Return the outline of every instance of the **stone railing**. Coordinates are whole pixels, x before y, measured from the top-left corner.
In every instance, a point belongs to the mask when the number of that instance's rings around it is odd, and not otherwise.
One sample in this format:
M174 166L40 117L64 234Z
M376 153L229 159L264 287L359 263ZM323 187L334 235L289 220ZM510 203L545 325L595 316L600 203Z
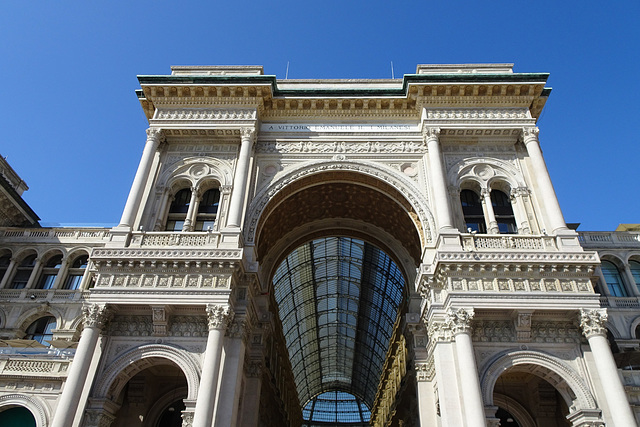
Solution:
M5 242L66 242L70 243L77 242L92 242L101 241L107 239L111 229L103 228L31 228L27 229L15 228L2 228L0 231L0 238Z
M217 247L220 241L220 234L213 232L134 232L131 240L130 247L197 247L208 246Z
M636 297L616 297L600 296L600 303L602 307L611 308L620 308L624 309L627 308L632 309L636 309L640 308L640 300Z
M621 247L629 247L640 248L640 233L636 232L625 232L622 231L618 232L578 232L579 243L586 248L598 248Z
M5 376L17 375L21 377L67 377L70 361L76 351L63 351L52 349L38 349L38 352L25 352L24 349L0 348L0 375Z
M22 301L45 302L80 301L88 298L90 292L86 291L74 290L60 290L26 289L2 289L0 292L0 299L6 301Z
M462 234L461 237L464 250L471 251L492 251L501 250L510 251L517 250L528 251L549 250L556 251L557 247L556 242L554 237L550 236L514 235L492 235Z

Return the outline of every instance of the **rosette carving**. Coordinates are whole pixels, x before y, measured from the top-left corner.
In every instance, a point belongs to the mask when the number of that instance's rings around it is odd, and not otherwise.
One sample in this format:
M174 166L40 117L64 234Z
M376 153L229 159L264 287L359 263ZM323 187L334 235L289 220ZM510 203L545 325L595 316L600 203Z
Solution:
M600 335L607 336L607 329L605 325L607 321L608 317L606 309L600 309L586 310L580 309L580 327L584 335L587 339L594 335Z
M454 336L461 333L471 333L471 323L475 314L473 309L469 309L459 308L457 311L451 308L447 311L445 323L451 330Z
M111 318L113 314L111 310L105 305L95 304L89 304L84 306L82 310L84 327L91 327L95 328L102 329L105 325Z
M224 305L212 304L208 304L206 308L208 319L209 329L226 329L230 322L233 317L233 310L228 306Z

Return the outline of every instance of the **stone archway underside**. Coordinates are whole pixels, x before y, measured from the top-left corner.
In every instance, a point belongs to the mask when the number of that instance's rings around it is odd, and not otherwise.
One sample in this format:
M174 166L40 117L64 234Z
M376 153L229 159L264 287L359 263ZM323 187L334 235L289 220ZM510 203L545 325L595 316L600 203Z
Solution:
M259 259L267 254L280 238L295 228L320 219L336 218L353 219L376 226L392 235L401 242L415 261L419 263L424 237L421 232L423 228L413 207L399 191L388 184L371 177L346 171L317 173L290 184L275 195L269 202L262 215L258 225L257 252Z

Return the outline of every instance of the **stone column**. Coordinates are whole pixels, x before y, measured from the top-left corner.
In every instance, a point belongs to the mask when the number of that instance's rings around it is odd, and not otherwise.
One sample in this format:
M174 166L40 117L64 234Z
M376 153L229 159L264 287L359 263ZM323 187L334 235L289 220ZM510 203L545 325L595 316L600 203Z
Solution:
M239 421L238 426L247 427L255 427L259 426L260 402L263 366L262 361L256 360L248 363L245 373L245 380L244 395L242 401L242 410L238 417Z
M454 230L452 214L447 189L446 178L440 146L439 140L440 128L424 128L423 133L426 143L428 152L429 168L429 178L431 182L434 196L432 203L435 209L440 230L450 231Z
M420 426L437 425L437 403L435 399L435 395L433 386L433 382L435 375L435 360L431 358L425 362L416 362L415 364L417 387L418 407Z
M156 218L154 227L154 231L160 231L164 229L164 225L163 222L165 219L166 210L170 200L168 188L164 188L159 191L161 199L160 203L160 207L156 213L157 217Z
M229 227L239 227L242 219L242 214L249 172L249 167L251 159L252 148L255 138L255 130L251 128L243 128L241 131L241 143L239 156L234 177L232 194L227 223Z
M40 277L40 272L42 265L42 260L39 258L37 258L34 266L32 270L29 278L25 286L25 289L31 289L33 286L36 279Z
M194 186L191 190L191 196L189 205L182 231L193 231L193 227L195 222L195 213L197 213L197 208L196 204L199 199L197 190Z
M10 279L14 275L17 265L15 258L11 258L4 275L1 281L0 282L0 289L5 289Z
M490 234L498 234L499 230L497 222L493 208L489 189L482 189L481 193L482 199L483 208L485 215L485 221L487 225L487 232Z
M463 309L461 308L457 310L449 309L445 322L451 330L455 340L458 369L459 374L463 381L462 392L466 422L467 427L486 427L486 419L479 379L478 372L475 360L471 335L471 324L474 314L473 309Z
M68 257L65 257L62 261L61 265L59 269L55 280L53 284L51 289L54 290L58 289L61 287L61 283L66 276L67 274L66 275L68 268Z
M225 356L220 385L220 395L218 399L215 415L215 426L237 426L238 409L243 372L246 337L246 326L245 319L241 318L236 318L231 324L228 330L225 338L224 351Z
M163 137L162 129L157 128L149 128L147 131L147 139L143 153L122 215L119 226L124 227L131 227L135 219L142 197L145 184L148 178L149 174L155 154Z
M548 225L551 229L549 234L557 232L559 230L568 230L549 175L542 153L539 143L538 136L539 131L537 127L523 128L523 138L533 169L533 174L535 177L538 189L538 196L545 208L548 220Z
M211 427L213 422L214 409L216 404L216 396L222 351L222 340L229 321L233 314L231 309L226 305L209 304L206 308L209 325L209 332L203 365L203 369L193 419L193 427Z
M528 195L528 188L517 188L511 190L511 195L512 207L514 207L517 212L516 217L518 228L519 233L524 234L531 234L531 228L529 224L527 212L524 199L525 195Z
M607 329L605 325L608 317L606 309L597 309L593 310L580 310L580 326L584 335L588 340L599 377L604 396L607 402L610 414L613 418L616 426L637 426L635 418L629 404L628 398L622 384L616 364L607 339Z
M63 388L51 426L54 427L67 427L73 425L74 418L78 409L82 392L87 380L87 376L96 347L101 330L109 319L111 314L106 305L91 304L83 307L84 324L84 328L66 380Z

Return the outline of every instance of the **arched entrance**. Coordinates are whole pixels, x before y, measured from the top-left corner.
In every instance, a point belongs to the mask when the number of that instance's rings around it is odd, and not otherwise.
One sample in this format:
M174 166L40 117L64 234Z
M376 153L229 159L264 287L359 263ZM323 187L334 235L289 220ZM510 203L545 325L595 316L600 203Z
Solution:
M15 406L17 407L12 407L0 409L0 426L7 427L36 427L36 421L33 415L27 408L19 406Z
M262 286L273 292L276 312L282 327L282 335L288 356L302 416L302 426L368 425L379 403L378 396L389 351L394 340L400 337L402 315L409 309L414 293L412 286L416 269L420 262L425 235L423 226L413 206L403 195L402 191L372 177L350 171L332 171L304 177L289 184L271 197L260 217L256 231L256 256L259 261ZM407 393L397 393L407 401Z
M187 396L187 381L181 369L173 363L165 359L147 359L149 366L139 371L128 380L115 400L121 406L114 415L116 415L111 427L124 427L134 425L139 425L147 427L182 427L182 412L185 408L183 401Z
M523 350L524 351L506 351L496 356L487 366L481 378L481 387L486 407L497 408L496 417L501 419L502 425L525 427L543 426L558 427L581 425L585 422L601 423L600 412L590 391L579 374L565 362L549 354L543 352Z

